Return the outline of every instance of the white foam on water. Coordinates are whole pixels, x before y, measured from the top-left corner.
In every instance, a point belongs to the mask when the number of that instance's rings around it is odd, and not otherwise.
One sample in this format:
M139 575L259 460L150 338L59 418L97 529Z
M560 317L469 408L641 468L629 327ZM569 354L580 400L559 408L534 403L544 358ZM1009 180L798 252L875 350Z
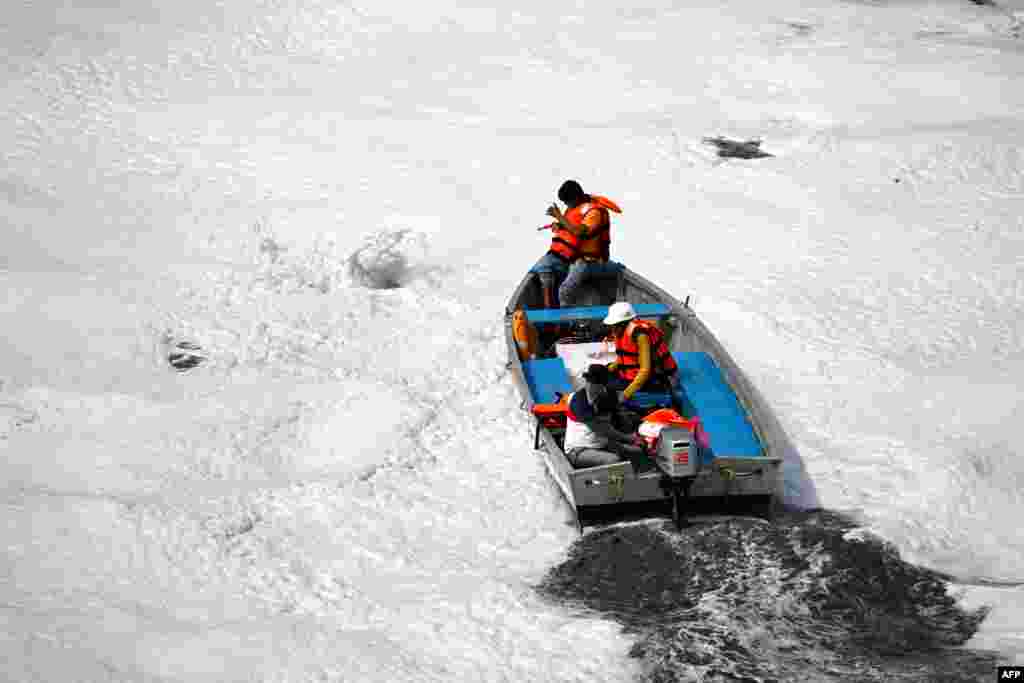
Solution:
M1024 545L1015 522L1021 494L1022 158L1020 7L1005 2L995 9L963 3L797 3L561 8L535 3L506 9L309 2L259 6L232 2L74 8L19 4L0 31L5 60L0 111L0 466L3 508L0 650L12 680L632 680L639 672L618 625L539 601L531 586L564 555L576 532L530 444L531 431L507 374L501 314L508 295L546 246L544 210L568 176L622 203L611 246L616 258L693 305L777 412L800 458L787 464L787 500L847 510L912 560L972 580L1024 579ZM1020 662L1024 614L1017 589L964 588L964 600L996 604L975 641ZM721 159L702 137L759 138L770 159ZM179 343L195 344L203 361L179 372L167 361ZM575 106L577 95L595 93L600 106Z

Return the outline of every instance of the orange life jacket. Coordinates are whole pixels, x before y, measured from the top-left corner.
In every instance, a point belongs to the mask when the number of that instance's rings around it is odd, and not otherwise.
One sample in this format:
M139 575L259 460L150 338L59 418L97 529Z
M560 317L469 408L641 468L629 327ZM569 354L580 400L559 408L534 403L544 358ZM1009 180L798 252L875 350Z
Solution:
M649 340L651 355L651 379L658 377L667 379L677 371L678 367L665 342L665 335L653 322L635 318L624 329L622 335L616 338L617 372L622 379L631 382L640 373L639 349L636 339L640 334L645 334Z
M512 321L513 337L515 341L519 358L522 361L535 358L539 344L536 328L528 321L525 311L521 309L514 311Z
M579 253L581 257L595 258L607 261L610 256L610 223L609 210L618 213L622 213L620 207L608 198L596 195L588 195L588 199L579 205L568 210L565 214L566 220L575 225L581 225L586 214L593 210L599 211L601 219L599 228L585 239L579 240Z
M660 435L661 428L669 426L681 427L690 430L694 435L698 445L706 448L710 447L707 435L704 431L699 417L685 418L673 409L664 408L653 411L644 417L637 433L643 438L648 447L649 452L654 452L657 447L657 442Z
M576 261L579 257L579 237L556 222L552 224L552 238L549 252L570 263Z

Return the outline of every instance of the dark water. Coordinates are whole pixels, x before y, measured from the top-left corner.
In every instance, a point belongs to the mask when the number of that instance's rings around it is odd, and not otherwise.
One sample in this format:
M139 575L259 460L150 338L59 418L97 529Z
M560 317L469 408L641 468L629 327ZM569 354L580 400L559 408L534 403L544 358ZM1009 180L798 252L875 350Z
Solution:
M903 562L893 548L875 538L846 534L856 526L833 512L783 513L772 523L750 518L724 518L700 521L678 534L670 522L658 520L612 526L588 532L576 542L567 561L549 572L539 589L548 598L597 611L620 622L637 640L630 654L643 662L646 681L992 681L998 664L996 654L956 648L973 636L986 611L964 611L946 593L946 576Z

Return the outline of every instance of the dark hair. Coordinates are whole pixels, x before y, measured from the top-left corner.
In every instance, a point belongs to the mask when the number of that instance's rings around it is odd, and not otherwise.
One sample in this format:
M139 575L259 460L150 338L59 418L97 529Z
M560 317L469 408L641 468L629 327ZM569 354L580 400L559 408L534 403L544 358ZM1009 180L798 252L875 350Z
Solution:
M599 364L591 364L586 371L582 374L582 378L586 380L597 384L606 385L611 377L607 366Z
M574 205L582 201L586 196L580 184L574 180L567 180L561 186L558 191L558 198L562 201L569 205Z

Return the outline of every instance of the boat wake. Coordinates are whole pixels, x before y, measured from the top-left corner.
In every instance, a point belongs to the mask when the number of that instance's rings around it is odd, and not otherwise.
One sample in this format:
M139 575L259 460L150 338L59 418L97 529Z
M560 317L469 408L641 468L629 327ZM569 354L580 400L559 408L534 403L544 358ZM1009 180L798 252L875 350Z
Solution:
M578 540L566 561L550 571L538 588L544 596L613 618L638 637L631 654L643 661L649 681L768 681L772 680L949 681L990 680L996 664L996 654L958 648L974 634L988 610L964 610L947 590L948 577L904 562L890 546L836 513L818 511L781 514L774 524L757 519L727 518L703 520L677 534L669 521L618 524L588 533Z

